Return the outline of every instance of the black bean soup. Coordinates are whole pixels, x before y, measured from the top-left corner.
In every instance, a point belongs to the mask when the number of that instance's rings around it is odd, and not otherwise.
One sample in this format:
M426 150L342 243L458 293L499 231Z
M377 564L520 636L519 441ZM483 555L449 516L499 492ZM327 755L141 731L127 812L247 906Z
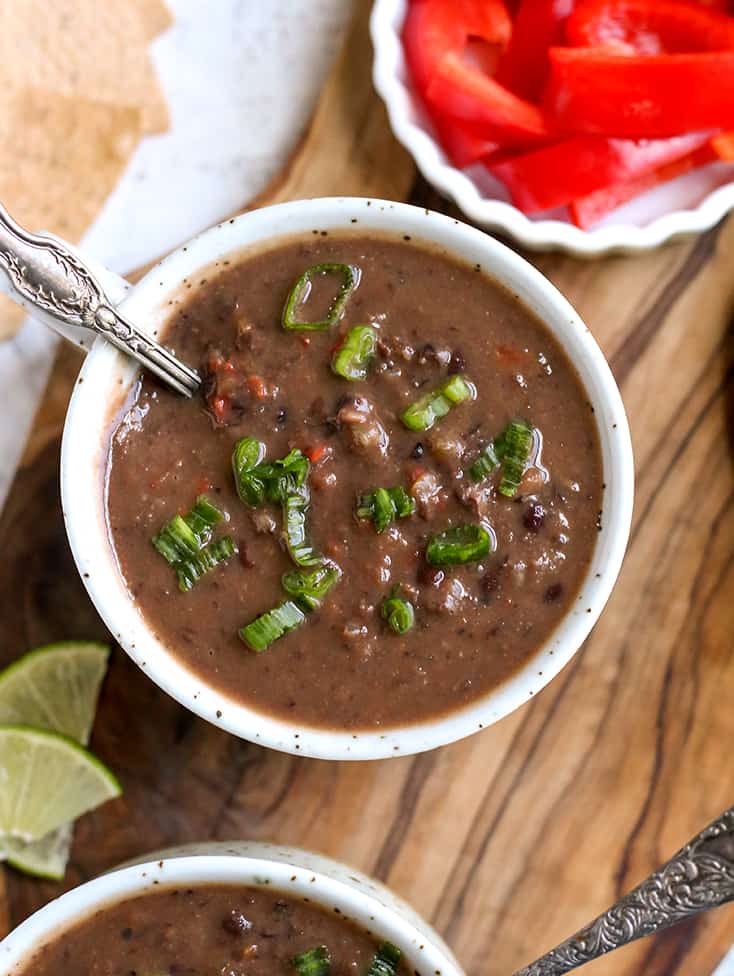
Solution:
M204 885L191 888L165 888L105 907L39 948L17 976L215 976L408 976L398 948L380 941L339 914L271 890L219 885Z
M383 728L429 719L465 706L506 680L538 650L576 601L594 549L601 517L602 464L592 408L571 363L540 320L484 271L412 242L378 237L317 235L246 256L191 286L190 298L173 307L165 340L183 360L199 365L205 378L203 397L185 401L146 376L114 421L109 453L108 521L112 544L129 591L152 630L207 684L249 705L298 724L351 730Z

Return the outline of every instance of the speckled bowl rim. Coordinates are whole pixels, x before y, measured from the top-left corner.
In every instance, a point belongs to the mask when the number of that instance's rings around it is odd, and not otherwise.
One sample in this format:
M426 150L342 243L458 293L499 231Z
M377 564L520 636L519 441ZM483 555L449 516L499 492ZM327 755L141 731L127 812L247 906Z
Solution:
M38 948L100 909L164 886L193 886L205 884L228 884L272 888L294 898L305 898L330 911L336 909L363 928L368 928L380 939L389 940L401 948L410 967L424 976L464 976L461 967L442 939L409 905L380 883L338 861L300 849L256 842L213 842L173 848L147 855L145 859L116 869L65 893L36 912L0 942L0 971L7 976L14 976Z
M701 232L712 227L734 207L734 180L710 191L696 208L670 210L641 227L630 223L614 223L585 231L566 221L555 219L531 219L509 203L482 195L469 175L451 164L440 145L427 128L418 123L414 94L405 82L406 70L400 35L408 0L374 0L370 23L370 30L374 50L373 81L377 91L385 103L392 131L401 144L408 150L425 179L442 193L454 200L466 216L484 227L509 236L525 248L533 250L561 250L583 258L594 258L614 253L635 253L651 249L675 238Z
M376 759L417 753L452 742L491 725L527 701L552 679L575 654L603 609L619 572L629 533L633 494L633 462L629 430L621 398L609 367L589 330L559 291L524 259L483 232L444 215L405 204L358 198L324 198L288 203L253 211L207 230L158 264L127 294L121 306L134 321L146 324L156 335L170 314L169 299L180 294L181 281L198 282L201 270L246 248L298 234L319 231L362 231L401 236L439 246L494 275L532 308L546 323L576 367L592 404L601 443L605 482L602 524L592 562L575 604L546 643L513 677L470 705L432 720L394 728L363 731L331 730L290 723L231 700L189 671L151 632L129 596L111 550L106 531L102 472L108 427L100 404L108 403L135 379L135 367L101 339L85 360L72 396L64 431L61 456L61 494L66 528L76 564L90 597L116 640L159 686L188 709L234 735L287 753L334 760Z

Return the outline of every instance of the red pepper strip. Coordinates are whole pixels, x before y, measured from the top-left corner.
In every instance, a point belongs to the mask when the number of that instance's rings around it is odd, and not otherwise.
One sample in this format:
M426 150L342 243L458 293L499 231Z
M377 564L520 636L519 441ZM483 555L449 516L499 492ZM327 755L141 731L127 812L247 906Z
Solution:
M512 37L508 48L500 63L497 74L497 80L519 95L531 101L539 101L549 69L548 48L563 43L565 22L575 7L576 0L521 0L514 22Z
M485 138L475 133L461 123L445 118L434 112L432 116L432 122L444 151L453 165L459 168L463 168L481 159L493 155L498 148L498 142Z
M486 167L507 186L514 204L525 213L535 213L561 206L604 187L635 178L689 153L710 139L710 133L694 133L672 139L639 141L608 139L596 136L578 136L499 162L489 162Z
M645 55L684 53L730 50L734 49L734 19L720 12L677 0L585 0L569 18L566 28L567 41L571 46L584 47L604 46L608 51Z
M719 160L729 162L734 161L734 133L730 132L725 132L712 137L711 144Z
M548 131L542 112L538 107L515 95L496 81L472 66L465 63L456 55L448 54L426 91L426 99L434 109L450 119L461 122L485 137L507 145L524 145L548 138Z
M448 52L458 54L464 50L470 37L480 38L489 43L505 47L509 41L512 30L512 23L502 0L411 0L403 26L403 41L408 65L418 90L423 94Z
M624 182L602 189L570 203L569 208L573 222L582 229L588 228L625 203L660 184L676 178L690 171L717 161L734 162L734 133L723 133L711 138L708 143L678 160L669 163L650 173L636 179Z
M726 12L730 10L730 5L729 0L681 0L681 2L685 2L695 6L702 6L706 8L719 10Z
M708 143L692 153L638 178L598 190L569 204L569 210L573 223L583 229L587 229L597 223L611 212L638 196L662 184L701 167L720 159L712 144Z
M660 138L707 129L734 127L734 51L628 57L598 48L551 48L551 74L546 93L546 106L558 129L567 132L600 133L609 136L633 139Z

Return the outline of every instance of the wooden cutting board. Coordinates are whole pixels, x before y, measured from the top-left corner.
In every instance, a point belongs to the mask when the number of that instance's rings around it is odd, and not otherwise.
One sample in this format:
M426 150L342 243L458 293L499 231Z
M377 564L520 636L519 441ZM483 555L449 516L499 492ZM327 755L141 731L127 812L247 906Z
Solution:
M734 800L734 641L734 478L732 470L732 346L729 335L734 297L734 220L700 237L640 256L583 262L556 254L530 258L574 303L600 342L621 385L631 422L637 466L637 495L631 544L613 597L584 649L550 686L513 716L467 741L424 755L369 764L338 764L288 757L236 740L193 717L160 692L119 650L115 650L91 745L119 773L126 795L79 822L70 868L64 885L35 882L6 870L0 883L0 934L58 893L131 857L160 846L204 839L258 838L305 846L342 858L393 886L444 933L470 974L506 976L585 922L651 870ZM107 637L78 579L66 544L58 498L59 437L78 354L62 348L0 524L0 664L47 640ZM356 19L303 140L279 180L256 203L333 193L410 199L443 210L451 209L417 179L411 162L389 133L383 106L371 90L366 0L360 0ZM588 969L597 976L707 976L734 940L734 912L731 906L615 954Z

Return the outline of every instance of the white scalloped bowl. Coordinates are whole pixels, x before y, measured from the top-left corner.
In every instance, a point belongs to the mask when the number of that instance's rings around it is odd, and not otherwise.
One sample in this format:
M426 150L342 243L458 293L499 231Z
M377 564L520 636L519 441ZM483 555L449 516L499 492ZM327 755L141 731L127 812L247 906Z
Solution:
M701 232L715 225L734 205L734 163L714 164L667 183L621 207L591 230L581 230L565 219L563 210L554 211L537 218L530 218L511 205L505 188L479 164L461 170L451 164L434 135L430 121L410 87L400 34L409 0L374 0L370 24L374 53L373 81L376 89L386 104L392 131L412 156L421 173L438 191L454 200L468 218L485 228L509 237L529 250L563 250L580 257L595 257L610 253L637 252L653 248L675 237Z

